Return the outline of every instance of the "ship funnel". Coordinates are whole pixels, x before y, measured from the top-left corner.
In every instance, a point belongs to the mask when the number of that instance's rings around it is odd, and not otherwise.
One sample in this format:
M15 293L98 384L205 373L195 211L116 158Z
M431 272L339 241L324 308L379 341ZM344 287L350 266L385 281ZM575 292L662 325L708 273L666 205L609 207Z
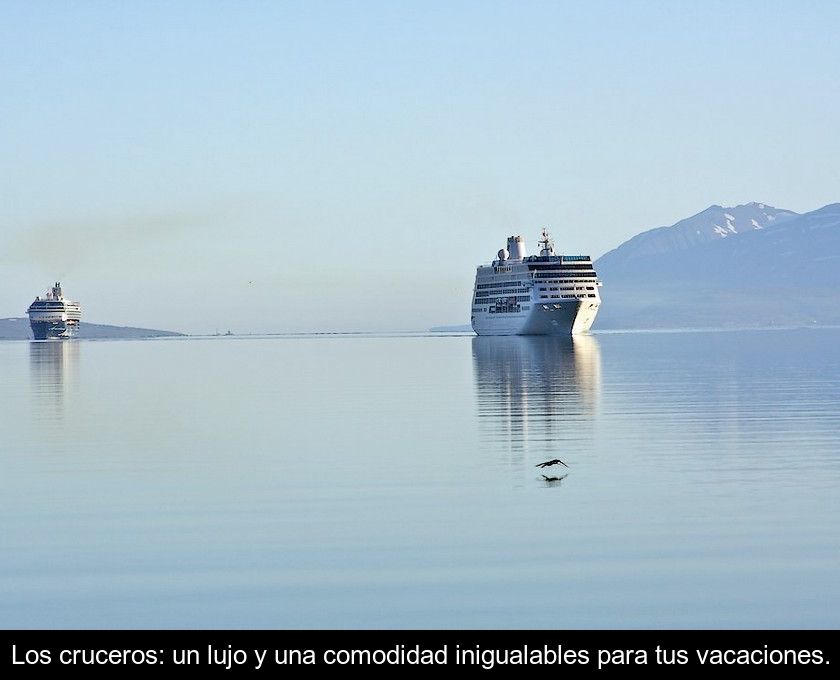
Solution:
M507 249L510 255L510 260L522 260L526 255L526 253L524 237L516 235L508 237L507 242Z

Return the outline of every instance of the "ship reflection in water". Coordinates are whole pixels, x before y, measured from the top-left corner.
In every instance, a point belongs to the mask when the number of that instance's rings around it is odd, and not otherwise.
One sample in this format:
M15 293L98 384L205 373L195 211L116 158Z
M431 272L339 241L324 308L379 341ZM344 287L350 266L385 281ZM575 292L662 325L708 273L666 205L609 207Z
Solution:
M601 381L600 349L596 338L588 335L566 337L538 336L473 337L472 347L480 436L487 449L495 452L498 458L520 466L525 463L532 465L557 456L574 468L574 459L586 455L589 449L600 397ZM557 471L550 469L548 475L559 477L568 470ZM541 478L537 471L531 469L535 478Z
M31 393L37 401L36 413L47 414L60 419L63 415L65 398L68 392L72 389L76 379L79 353L79 343L75 341L51 341L34 341L29 343Z

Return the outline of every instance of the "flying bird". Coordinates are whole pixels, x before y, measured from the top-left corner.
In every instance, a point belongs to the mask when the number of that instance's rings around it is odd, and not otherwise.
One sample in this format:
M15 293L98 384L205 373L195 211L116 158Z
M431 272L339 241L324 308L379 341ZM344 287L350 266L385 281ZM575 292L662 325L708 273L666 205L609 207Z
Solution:
M560 464L568 468L568 465L559 459L554 459L535 465L539 468L544 468L558 464Z

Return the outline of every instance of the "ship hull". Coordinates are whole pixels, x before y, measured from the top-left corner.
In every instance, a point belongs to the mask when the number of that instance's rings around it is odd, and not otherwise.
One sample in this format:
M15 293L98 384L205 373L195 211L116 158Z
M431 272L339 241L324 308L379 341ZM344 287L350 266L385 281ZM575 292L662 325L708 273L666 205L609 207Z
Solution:
M66 339L74 337L78 334L78 324L61 321L50 322L48 321L31 321L30 324L33 334L35 340Z
M563 336L575 335L588 332L592 325L601 301L585 300L567 300L557 303L548 304L532 303L529 309L514 313L495 314L487 312L478 312L473 315L472 326L477 335L484 336L534 335Z

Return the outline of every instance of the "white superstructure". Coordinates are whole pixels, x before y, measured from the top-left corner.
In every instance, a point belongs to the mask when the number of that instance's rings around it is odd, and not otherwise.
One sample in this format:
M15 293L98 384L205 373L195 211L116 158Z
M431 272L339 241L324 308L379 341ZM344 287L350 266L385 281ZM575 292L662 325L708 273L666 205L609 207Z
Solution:
M590 257L582 255L556 255L548 232L544 229L542 234L540 254L528 257L523 236L510 236L506 248L499 251L496 259L489 265L482 265L477 268L472 304L471 320L474 331L479 335L563 335L585 333L590 329L600 306L599 282Z

